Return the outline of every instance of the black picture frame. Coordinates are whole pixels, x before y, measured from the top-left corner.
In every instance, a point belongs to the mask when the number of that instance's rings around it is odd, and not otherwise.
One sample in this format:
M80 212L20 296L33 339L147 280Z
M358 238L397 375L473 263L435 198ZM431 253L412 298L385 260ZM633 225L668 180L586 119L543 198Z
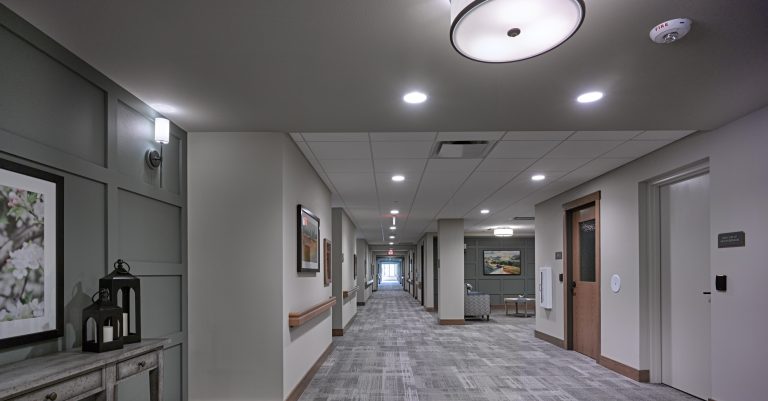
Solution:
M55 339L63 336L64 330L64 224L64 178L60 176L25 165L0 158L0 169L39 180L47 181L55 185L56 203L53 207L55 215L56 227L52 234L56 237L53 241L56 247L54 258L56 266L53 270L55 274L54 285L56 292L54 299L55 305L53 309L55 313L55 328L53 329L6 337L0 337L0 349L15 347L46 340ZM6 186L2 180L0 180L0 185ZM44 235L50 234L44 229ZM0 320L0 329L4 322Z
M320 219L313 212L299 204L297 207L297 271L300 273L318 273L321 269ZM305 251L305 246L309 248Z
M506 249L496 250L490 249L492 250L483 250L482 255L481 266L484 276L520 276L523 274L522 251L521 249ZM504 272L496 273L489 273L486 267L486 263L487 255L490 256L490 254L501 254L503 253L509 253L516 254L518 265L520 266L510 265L508 266L511 268L517 267L517 273L508 273ZM505 270L501 267L497 267L498 270Z

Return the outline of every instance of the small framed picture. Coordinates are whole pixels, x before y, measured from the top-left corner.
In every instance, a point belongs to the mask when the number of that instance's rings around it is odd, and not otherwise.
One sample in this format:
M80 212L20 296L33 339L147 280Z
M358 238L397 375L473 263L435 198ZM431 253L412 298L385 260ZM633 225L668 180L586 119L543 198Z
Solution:
M329 286L332 281L332 248L331 243L328 239L324 239L324 253L325 251L324 260L324 286Z
M498 251L492 250L483 250L483 275L522 275L521 250L502 250Z
M320 272L320 255L319 228L320 222L319 218L308 209L304 208L301 204L297 206L298 215L298 241L297 248L298 272Z

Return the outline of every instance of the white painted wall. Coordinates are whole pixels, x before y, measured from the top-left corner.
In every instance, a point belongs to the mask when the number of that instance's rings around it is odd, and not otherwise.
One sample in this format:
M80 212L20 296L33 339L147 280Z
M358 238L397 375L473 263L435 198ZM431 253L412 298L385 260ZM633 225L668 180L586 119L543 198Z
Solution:
M427 233L423 238L425 245L425 273L424 294L425 300L424 304L425 308L434 308L434 280L436 272L434 268L435 264L434 257L434 242L435 233Z
M601 309L602 317L602 355L638 369L649 368L648 325L643 279L645 266L640 266L639 209L639 183L696 161L709 158L712 284L712 398L721 401L762 399L768 388L765 380L764 365L768 357L768 347L764 346L764 333L768 332L768 300L763 289L768 281L768 247L764 246L768 235L768 159L765 154L768 149L768 108L763 108L716 130L694 134L536 206L536 266L551 265L555 276L562 272L562 263L554 261L554 252L563 250L562 204L595 191L602 191L601 209L602 289ZM553 312L547 312L537 306L536 330L563 339L563 284L556 280L556 286ZM717 232L746 231L747 246L743 248L716 249ZM728 291L724 293L714 291L715 274L728 274ZM622 290L616 295L609 290L609 278L614 273L622 276Z
M464 219L440 219L438 224L439 281L438 300L439 305L438 314L438 320L464 320Z
M283 343L283 398L290 393L321 355L331 345L331 316L330 312L299 328L288 329L288 313L294 311L302 311L331 297L331 287L324 287L322 271L316 274L297 274L297 231L297 205L301 204L308 208L320 218L320 238L331 238L331 193L288 135L283 134L282 152L283 156L283 198L282 202L283 230L283 309L282 313ZM261 190L266 191L271 188L266 187ZM324 251L320 251L322 260Z
M283 264L282 216L280 212L282 201L282 151L282 136L277 134L231 133L190 133L188 138L189 206L188 218L189 238L188 256L189 264L188 300L189 304L189 400L283 400L282 316L283 276L280 268Z
M365 273L366 269L366 264L369 259L370 254L368 245L366 239L357 239L357 264L356 268L357 274L357 284L359 289L357 295L357 302L365 302L367 298L365 285L366 285Z
M357 312L357 296L346 299L343 298L343 291L353 289L356 284L354 277L354 257L356 250L356 227L342 208L332 208L333 228L333 281L333 293L337 299L337 303L333 309L333 329L344 329Z
M283 400L306 373L331 342L331 313L293 331L288 328L287 313L306 309L332 296L330 287L324 287L322 274L298 274L296 264L297 204L302 204L320 217L321 239L331 235L330 193L289 137L280 133L191 133L189 137L189 258L190 400Z

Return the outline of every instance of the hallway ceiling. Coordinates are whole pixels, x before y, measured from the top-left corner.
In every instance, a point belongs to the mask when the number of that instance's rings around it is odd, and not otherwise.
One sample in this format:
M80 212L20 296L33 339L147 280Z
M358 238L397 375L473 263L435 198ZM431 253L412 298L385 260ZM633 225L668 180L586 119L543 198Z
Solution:
M534 204L632 160L692 131L712 129L768 104L768 23L768 1L748 0L735 2L646 0L642 1L586 0L586 17L579 31L565 44L539 57L511 64L483 64L463 58L449 45L449 0L294 0L272 1L137 0L131 1L75 0L0 0L15 12L150 105L165 103L176 110L160 111L187 131L265 131L303 133L291 134L333 192L335 205L344 205L370 242L387 242L387 212L396 204L404 215L399 241L414 241L424 230L434 230L435 217L465 217L468 231L483 232L489 225L507 225L514 216L532 216ZM484 136L500 142L484 160L435 160L428 157L433 141L447 136L472 140ZM692 32L680 42L669 45L654 45L647 35L652 26L676 16L694 19ZM414 90L425 91L430 99L419 106L403 103L402 94ZM586 105L575 102L576 95L593 90L605 91L604 100ZM407 176L399 186L388 179L395 169ZM544 172L549 178L537 184L529 180L532 172ZM479 216L480 207L491 208L491 215ZM517 232L531 232L530 224Z
M389 234L396 233L396 243L411 243L417 241L424 232L437 230L436 218L464 218L466 232L490 235L489 228L496 226L512 226L518 235L533 235L533 221L515 221L514 217L533 217L535 204L591 179L685 136L693 131L679 131L520 131L498 132L320 133L292 133L294 140L334 195L333 206L344 207L364 237L373 244L387 243ZM483 159L447 159L431 157L438 141L468 140L489 140L494 147ZM391 209L398 209L396 231L389 230L392 220ZM533 174L545 174L547 179L537 182L530 180ZM405 176L404 182L393 182L391 177L397 174ZM490 209L490 214L482 215L480 209Z
M711 129L768 104L768 23L768 1L742 0L735 2L688 0L651 0L637 1L587 0L584 24L567 43L537 58L510 64L483 64L461 57L449 42L449 0L293 0L273 1L143 0L121 1L85 0L0 0L33 24L149 104L164 103L178 109L164 114L188 131L365 132L378 131L634 130ZM653 44L647 32L659 22L678 17L693 18L693 31L683 41L669 45ZM607 95L601 103L588 105L574 103L575 96L590 90L601 90ZM429 94L429 102L416 106L401 102L402 94L417 89Z

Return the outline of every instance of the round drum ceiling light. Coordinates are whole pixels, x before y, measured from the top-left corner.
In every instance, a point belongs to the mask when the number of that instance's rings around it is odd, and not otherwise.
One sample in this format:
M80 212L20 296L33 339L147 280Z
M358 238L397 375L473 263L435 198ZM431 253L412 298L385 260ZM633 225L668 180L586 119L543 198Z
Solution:
M499 237L509 237L513 236L513 229L511 228L498 228L494 229L494 236Z
M585 9L583 0L451 0L451 20L450 37L452 45L463 56L480 62L495 63L511 62L531 58L551 50L566 41L577 31L584 19Z

